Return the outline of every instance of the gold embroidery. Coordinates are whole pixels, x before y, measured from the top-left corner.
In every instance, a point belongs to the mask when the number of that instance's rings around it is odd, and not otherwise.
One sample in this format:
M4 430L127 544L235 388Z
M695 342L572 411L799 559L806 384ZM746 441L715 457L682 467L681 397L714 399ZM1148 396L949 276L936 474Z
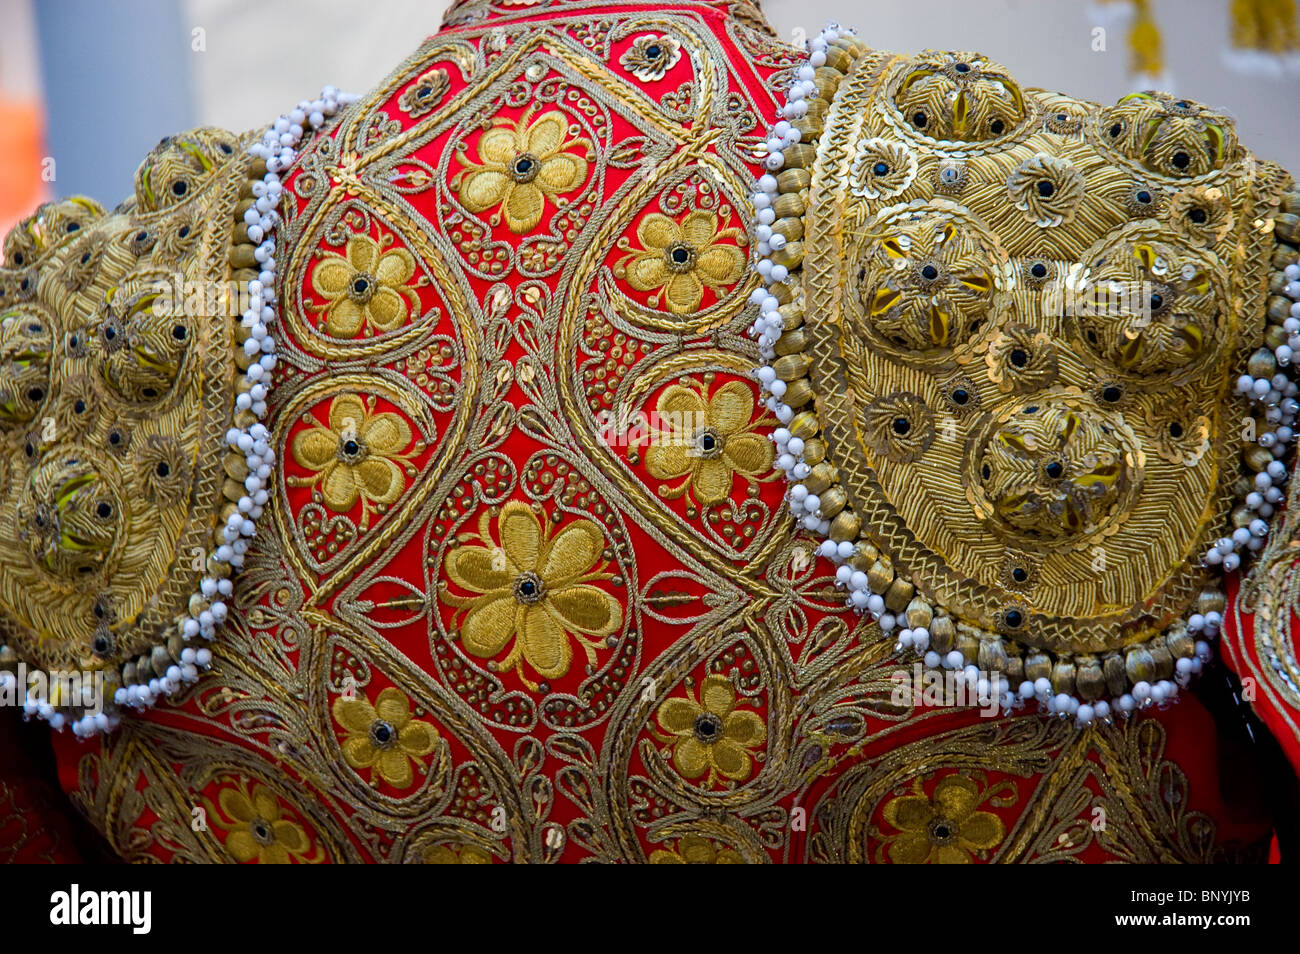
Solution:
M656 721L672 741L672 762L685 778L692 780L703 778L703 786L712 787L719 777L733 781L744 781L752 775L753 761L751 750L762 746L766 738L766 728L762 720L752 711L738 707L734 689L726 676L710 675L700 686L698 702L689 690L685 698L670 697L659 708Z
M928 53L908 59L869 51L843 35L827 51L798 145L786 150L777 185L770 262L790 275L770 286L785 326L770 361L793 412L790 434L819 447L806 481L832 542L853 546L852 564L875 594L896 593L889 610L951 608L964 634L942 631L930 648L1004 671L1014 683L1050 675L1053 693L1081 693L1088 702L1141 681L1173 679L1176 659L1194 651L1179 618L1212 611L1211 573L1199 557L1229 530L1237 483L1269 462L1255 449L1240 463L1239 420L1247 409L1231 385L1266 333L1263 287L1274 235L1241 227L1277 207L1288 177L1242 150L1225 116L1164 94L1138 94L1104 111L1018 88L999 66L971 53ZM899 193L863 187L862 156L877 159L886 178L911 153L919 171ZM1030 591L1005 586L1006 566L1028 553L1041 584ZM1225 225L1237 235L1241 254L1233 258L1208 251ZM980 413L950 414L958 390ZM1171 229L1153 217L1164 207L1181 219ZM884 408L896 411L897 431L887 428ZM1106 653L1104 682L1092 653ZM880 143L901 145L891 159Z
M215 647L214 671L180 696L185 723L136 718L80 756L77 800L124 857L231 860L220 840L191 830L191 808L238 779L256 779L323 857L339 861L646 861L870 860L875 846L855 821L860 783L870 786L861 814L908 786L918 770L1001 773L1043 783L989 854L999 861L1068 858L1091 837L1076 793L1085 783L1122 802L1103 849L1130 860L1183 860L1213 842L1213 825L1175 808L1161 814L1157 780L1170 770L1129 728L1082 736L1061 720L1002 719L947 733L889 703L892 641L843 609L843 592L773 494L754 494L771 463L771 448L754 443L725 480L745 475L752 495L728 517L719 506L699 520L674 513L591 421L596 407L647 409L666 394L708 414L721 393L738 436L771 425L742 393L758 355L742 333L755 317L743 275L704 316L648 311L613 278L617 259L652 252L616 244L652 213L679 224L698 208L731 225L761 156L766 103L754 104L734 80L784 90L796 53L733 22L723 35L709 6L625 13L589 2L557 7L544 23L501 19L495 3L492 24L436 37L344 117L335 137L314 141L286 186L284 323L273 447L317 489L340 447L331 412L342 399L357 424L384 400L428 446L428 465L402 478L401 495L370 533L359 534L347 515L278 486L272 524L256 538L232 601L229 633ZM503 242L458 199L456 143L473 143L483 117L528 103L560 113L591 142L586 175L549 223L555 234ZM441 300L381 335L336 342L307 321L313 263L330 247L345 259L350 236L396 234ZM453 757L427 757L425 783L397 792L367 782L339 751L357 733L341 732L331 712L350 683L381 713L371 680L395 687ZM673 36L685 50L682 93L653 102L609 52L645 35ZM454 80L443 101L402 132L378 114L436 68ZM692 785L672 756L680 744L687 769L702 763L680 731L685 713L732 723L734 750L718 741ZM570 584L595 590L556 613L516 599L515 584L531 570L548 596ZM974 366L942 376L950 399L965 381L969 406L996 401ZM555 624L533 660L519 618L528 608ZM565 684L552 689L538 667L570 655L576 637L589 666L566 664ZM936 170L923 162L910 185L884 175L904 203ZM315 434L317 471L293 454L302 434ZM740 35L767 65L740 62L726 44ZM688 467L672 479L702 505L699 475ZM505 634L467 622L491 606ZM808 841L791 831L794 806L807 807ZM305 409L329 406L330 424L301 424ZM977 264L993 259L997 245L972 226L984 246ZM1007 167L989 189L1005 207ZM571 553L562 572L545 564L558 550ZM358 499L370 487L353 474ZM950 340L969 332L953 321Z
M476 846L470 845L454 846L442 844L434 846L426 851L423 861L428 864L492 864L491 854Z
M620 64L638 79L649 82L661 79L667 71L677 64L681 55L680 43L672 35L660 35L648 34L637 38L620 59Z
M372 326L383 332L391 331L406 323L410 309L419 309L419 300L414 290L404 287L415 273L415 260L408 250L397 248L383 249L382 244L365 235L355 235L348 240L346 257L330 252L324 252L312 273L313 289L329 302L325 307L325 331L335 338L351 338L364 328L369 335ZM389 244L392 236L383 236Z
M450 78L444 69L434 69L422 75L399 99L399 108L413 119L423 116L437 107L450 88Z
M606 648L603 639L618 630L622 622L622 608L609 594L592 583L612 578L601 571L604 534L592 520L580 519L568 524L551 537L528 505L513 500L503 507L497 521L500 544L492 539L489 512L482 513L476 538L483 545L463 545L451 551L444 566L453 584L478 595L468 599L444 593L443 600L466 611L458 635L466 651L477 657L494 660L488 665L495 672L517 671L523 683L536 692L538 685L523 674L524 663L546 680L566 675L572 659L571 639L577 641L591 666L596 664L598 650ZM503 661L495 659L509 644L511 648Z
M412 719L409 700L401 690L389 687L380 692L373 706L367 697L337 698L332 709L334 719L349 733L342 744L342 752L348 764L358 770L374 768L376 777L399 789L409 788L414 778L411 763L423 768L422 758L434 750L438 742L438 732L427 723Z
M225 542L218 530L234 507L227 486L243 487L225 472L228 429L252 423L252 412L231 413L239 371L249 365L237 311L220 294L248 276L242 257L253 250L231 237L232 223L243 218L242 191L266 170L244 152L245 140L222 131L199 129L164 140L139 167L135 197L112 212L79 197L43 207L8 235L0 287L0 470L8 476L0 490L0 550L0 637L34 667L104 671L109 698L128 674L148 680L179 664L183 620L210 607L198 585L230 575L230 564L207 556Z
M669 311L675 314L691 314L700 304L706 287L715 292L734 284L743 276L746 256L737 245L727 244L729 239L744 245L746 240L743 230L736 228L718 229L718 214L705 210L696 210L687 214L679 224L661 213L651 213L642 220L637 229L637 237L643 249L623 258L617 266L619 274L625 274L629 284L634 290L655 292L648 301L652 307L657 306L662 292Z
M660 492L671 499L688 492L704 507L725 501L729 498L737 473L753 485L771 470L774 452L771 442L753 430L765 421L753 421L754 405L752 390L746 385L734 381L723 385L706 400L703 389L672 385L662 393L655 408L663 426L645 452L646 468L656 479L669 480L686 477L677 487L662 487Z
M650 854L648 860L649 864L745 864L744 859L733 849L726 847L719 848L716 844L701 836L690 834L678 839L675 849L657 849Z
M585 181L588 167L587 159L571 151L580 148L590 151L592 144L585 138L570 138L570 128L562 113L550 110L533 119L538 110L532 105L518 122L498 118L491 128L478 138L477 151L482 164L474 164L458 153L458 159L466 168L452 182L467 210L476 213L501 206L491 221L496 225L503 215L510 230L518 235L530 232L540 223L547 201L556 202Z
M293 455L299 465L316 474L310 478L290 478L291 485L319 487L322 499L331 510L342 513L350 511L360 499L362 506L361 529L368 528L371 506L387 506L398 500L406 486L406 477L399 461L405 463L416 452L407 450L412 440L411 428L403 417L393 412L374 413L374 396L365 403L357 394L342 394L330 404L328 426L314 420L316 427L297 433L293 443Z
M971 864L973 854L983 857L1005 838L1005 829L998 815L978 808L989 796L970 778L959 775L945 775L934 787L932 796L924 794L921 778L914 778L910 794L898 796L886 803L883 812L883 820L899 832L882 840L881 850L887 851L891 862L905 864Z
M214 825L226 832L225 847L235 860L242 863L255 860L260 864L312 863L321 860L319 854L308 856L313 847L311 837L300 823L286 816L279 800L264 786L241 779L231 786L220 790L217 797L217 809L210 812Z

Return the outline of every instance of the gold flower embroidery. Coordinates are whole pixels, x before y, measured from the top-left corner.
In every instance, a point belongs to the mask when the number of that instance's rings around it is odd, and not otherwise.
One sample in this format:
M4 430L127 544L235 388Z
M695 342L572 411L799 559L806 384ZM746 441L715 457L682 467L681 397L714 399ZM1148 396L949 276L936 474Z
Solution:
M1055 227L1071 222L1085 194L1085 178L1068 160L1044 153L1040 153L1021 163L1008 178L1007 194L1016 207L1023 212L1026 218L1041 228Z
M895 196L904 191L914 179L917 171L917 160L910 150L901 143L879 138L872 138L861 143L852 168L851 181L853 194L872 199Z
M744 859L735 850L728 847L718 848L716 844L698 834L688 834L677 840L675 850L659 849L651 853L648 860L650 864L745 864Z
M913 794L896 797L884 806L883 820L901 833L889 839L888 855L895 864L968 864L972 862L972 852L986 852L1001 842L1005 834L1003 823L996 814L975 809L986 797L972 780L960 775L950 775L938 782L932 798L923 795L920 778L913 781Z
M1058 359L1055 347L1049 337L1031 326L1013 323L998 332L989 345L984 357L990 379L1004 392L1035 390L1045 388L1055 380L1058 374Z
M325 312L325 330L331 336L345 339L354 337L364 328L369 335L374 328L384 333L398 328L406 321L410 309L419 310L419 297L412 288L405 287L415 273L415 258L404 248L384 248L393 242L392 236L384 235L379 242L367 235L353 235L348 242L345 256L325 251L312 271L312 289L328 302L325 306L314 308Z
M620 59L620 64L638 79L649 82L659 80L681 59L680 43L672 36L647 34L637 38Z
M664 740L673 742L672 761L683 777L693 780L706 775L705 785L712 786L719 776L734 781L745 781L753 772L753 762L750 750L762 745L766 739L766 728L761 718L753 711L737 708L734 687L725 676L715 674L704 679L698 703L688 689L686 698L674 697L666 700L657 711L658 724L670 735Z
M414 778L411 762L421 765L421 759L433 751L438 741L438 732L430 724L412 719L409 699L396 687L388 687L381 691L373 706L367 697L337 698L332 708L334 718L348 733L341 747L344 758L353 769L360 770L373 767L378 777L395 788L402 789L410 786Z
M361 529L368 527L371 505L392 505L405 489L405 476L397 461L406 462L415 451L404 453L413 438L410 426L400 415L391 412L373 413L374 397L369 398L369 410L359 395L349 393L337 396L330 406L328 426L316 422L316 426L295 435L291 447L296 463L315 474L307 478L289 477L290 485L315 487L318 483L325 505L336 512L348 513L360 499L363 507Z
M1213 187L1198 186L1175 196L1170 202L1169 211L1170 224L1174 232L1197 245L1212 247L1231 231L1235 222L1232 210L1221 189Z
M478 139L477 148L482 165L470 162L458 153L458 160L467 167L454 177L451 183L467 210L478 213L498 206L502 209L491 217L491 224L499 225L503 213L510 231L520 235L532 231L540 222L548 198L559 207L556 197L575 190L587 177L587 159L570 151L581 146L590 153L592 144L585 138L569 138L569 128L565 115L557 110L547 111L533 121L537 106L532 106L517 123L500 118Z
M661 289L669 311L674 314L687 314L696 310L701 303L706 286L716 294L726 287L737 282L744 274L747 258L738 245L724 243L732 239L742 245L747 241L744 231L738 228L718 229L718 215L712 211L694 210L687 214L679 224L661 213L651 213L643 218L637 228L637 237L643 249L623 258L616 264L615 275L625 277L634 290L656 292L649 300L650 307L658 307ZM619 239L620 248L628 248L626 239Z
M1173 389L1154 405L1146 422L1152 430L1156 452L1162 459L1174 464L1193 466L1211 449L1212 420L1189 390Z
M448 91L451 84L447 73L444 69L432 69L420 76L416 83L404 92L398 102L399 109L413 119L430 112Z
M664 391L657 402L656 411L660 427L645 454L647 471L660 481L686 477L677 487L660 487L660 494L675 499L688 491L699 504L706 506L721 502L729 498L737 472L752 484L773 467L774 447L770 441L753 430L754 399L750 388L740 381L731 381L721 387L706 401L702 390L674 384Z
M497 522L500 545L491 536L489 511L483 511L477 537L483 545L465 545L452 550L446 560L446 573L457 586L478 595L471 598L444 596L451 605L468 608L458 633L463 647L474 657L493 659L513 642L505 659L488 664L495 672L517 671L523 683L536 692L540 686L523 675L523 662L545 679L559 678L568 673L573 654L571 640L576 638L591 665L597 665L596 651L622 625L622 609L617 599L591 583L613 577L601 572L604 534L595 522L584 518L573 521L551 537L528 505L512 500L503 507Z
M225 849L240 863L252 861L262 864L312 863L321 860L321 851L311 858L305 857L312 846L311 839L301 824L286 817L278 798L264 785L243 781L221 790L217 800L219 811L209 809L215 825L226 832Z
M483 849L473 845L455 845L441 844L432 847L425 851L423 858L425 864L492 864L492 858L490 854Z

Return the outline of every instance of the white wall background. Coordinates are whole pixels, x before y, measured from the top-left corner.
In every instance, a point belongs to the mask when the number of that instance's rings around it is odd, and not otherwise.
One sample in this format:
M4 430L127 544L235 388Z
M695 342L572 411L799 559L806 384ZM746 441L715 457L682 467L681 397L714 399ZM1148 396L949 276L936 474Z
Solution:
M37 0L43 79L49 106L50 149L59 161L59 193L86 192L111 203L128 193L136 164L161 136L204 123L242 131L259 127L327 82L360 93L379 81L439 25L448 0L76 0ZM1108 104L1131 89L1124 28L1111 27L1105 52L1093 52L1093 29L1103 23L1093 3L1082 0L760 0L776 30L786 38L814 34L829 18L854 27L875 47L910 53L927 47L978 50L1004 63L1023 85L1052 88ZM1300 75L1256 79L1230 72L1221 59L1227 45L1229 0L1151 0L1164 40L1166 63L1177 93L1223 108L1237 118L1242 141L1259 154L1300 171ZM0 36L18 11L13 0L0 0ZM6 70L22 71L21 57L10 53Z
M262 124L293 103L327 83L360 92L378 82L429 33L437 30L447 0L276 0L184 0L186 20L206 30L207 52L193 56L200 120L240 130ZM1113 24L1108 28L1106 52L1093 52L1093 29L1106 21L1095 4L1071 0L759 0L775 30L789 40L800 29L813 36L830 18L853 28L873 47L904 52L941 48L976 50L1004 63L1023 85L1044 87L1109 104L1131 90L1125 28ZM1153 11L1164 39L1166 65L1178 94L1226 109L1237 118L1243 142L1261 155L1300 170L1300 74L1270 79L1245 77L1227 70L1220 59L1228 41L1228 0L1154 0ZM255 26L281 38L268 71L263 52L248 40Z

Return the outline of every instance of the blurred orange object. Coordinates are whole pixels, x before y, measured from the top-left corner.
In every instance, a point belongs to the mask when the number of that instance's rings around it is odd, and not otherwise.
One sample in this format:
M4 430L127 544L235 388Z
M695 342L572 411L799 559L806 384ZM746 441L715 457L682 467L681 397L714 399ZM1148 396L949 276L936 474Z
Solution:
M29 214L42 202L50 198L49 183L43 179L43 111L40 103L32 99L15 100L0 96L0 200L0 236L20 219Z

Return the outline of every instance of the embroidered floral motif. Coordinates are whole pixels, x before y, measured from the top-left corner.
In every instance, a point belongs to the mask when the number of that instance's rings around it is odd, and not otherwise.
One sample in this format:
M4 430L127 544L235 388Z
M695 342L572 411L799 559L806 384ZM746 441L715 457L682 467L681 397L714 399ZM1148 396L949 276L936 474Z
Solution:
M441 844L432 847L425 851L423 858L425 864L492 864L492 858L490 854L483 849L473 845L455 845Z
M1004 392L1039 390L1049 386L1058 377L1059 365L1055 347L1047 335L1027 325L1011 324L998 332L989 345L985 358L989 378Z
M1172 197L1169 207L1170 226L1175 233L1200 246L1212 247L1232 230L1235 221L1232 210L1221 189L1214 187L1198 186Z
M726 847L719 848L715 843L697 834L688 834L677 840L675 849L659 849L652 852L648 858L649 864L745 864L744 859L733 849Z
M588 159L571 151L582 147L589 156L593 146L586 138L570 138L569 125L563 112L551 110L533 120L537 107L533 105L518 122L498 118L479 138L476 146L482 165L469 162L461 152L457 158L467 168L454 177L451 184L468 210L477 213L500 206L500 211L491 216L492 225L499 224L503 215L510 230L518 235L534 230L541 220L547 201L560 205L559 197L573 191L586 180Z
M450 84L448 75L444 69L432 69L420 76L416 83L404 92L398 102L399 109L413 119L417 118L433 110L449 90Z
M1040 153L1020 164L1008 179L1007 188L1008 195L1017 208L1024 212L1027 219L1042 228L1055 227L1072 221L1076 211L1084 196L1085 182L1083 175L1067 160L1044 153Z
M718 229L718 214L705 210L695 210L685 215L680 224L660 213L651 213L643 218L637 228L637 237L643 249L621 259L614 270L619 277L625 277L634 290L656 292L649 300L651 307L657 307L662 292L669 311L675 314L688 314L696 310L702 301L705 286L717 294L743 277L747 257L737 245L725 244L730 239L742 244L747 241L743 230L736 228Z
M278 798L266 786L242 781L219 792L217 801L220 811L214 813L213 824L226 831L225 848L240 864L255 861L260 864L310 863L321 859L307 856L312 847L312 840L302 824L284 816L284 810Z
M673 743L672 762L685 779L694 780L705 776L704 785L712 787L719 777L738 782L748 779L753 771L752 750L761 746L766 740L766 725L754 711L737 708L735 690L726 676L712 675L703 680L698 703L688 689L686 698L674 697L666 700L657 711L657 721Z
M1156 404L1148 424L1152 429L1157 454L1163 459L1175 464L1191 466L1196 464L1212 446L1210 437L1212 424L1211 418L1202 409L1197 407L1193 395L1186 390L1176 389Z
M488 666L498 672L517 671L522 682L535 692L541 687L524 675L524 662L545 680L567 675L573 656L572 640L579 642L590 665L597 665L596 653L622 624L622 609L618 600L592 583L613 578L603 569L604 534L595 522L584 518L571 522L552 537L527 504L512 500L503 507L496 524L501 543L493 542L490 513L485 510L479 522L478 545L461 546L451 551L445 563L448 576L456 586L478 595L469 599L443 594L451 605L468 609L458 631L463 648L473 656L494 660ZM494 659L509 645L505 659Z
M972 780L959 775L950 775L938 782L931 797L924 796L920 779L913 780L913 794L897 796L884 806L883 821L901 832L889 839L888 855L895 864L970 864L974 853L983 854L1001 842L1005 835L1003 822L994 813L976 810L986 797Z
M673 36L648 34L637 38L620 59L621 65L637 78L648 82L660 80L681 58L680 44Z
M174 439L165 435L151 435L139 448L136 463L138 479L149 499L160 504L171 504L180 500L190 486L190 471L189 462L180 444Z
M369 410L358 394L341 394L331 403L328 426L319 424L296 434L292 442L292 452L297 464L315 473L311 478L287 478L292 486L318 486L326 507L341 513L349 512L360 498L363 508L361 527L368 528L371 506L393 504L405 489L406 479L398 461L405 462L410 455L405 452L412 439L411 427L400 415L391 412L373 413L374 397L369 398Z
M935 415L920 396L910 392L895 392L876 399L869 404L862 416L863 435L867 444L877 454L899 463L909 463L921 457L933 442L935 434Z
M721 387L706 401L703 389L672 384L660 395L656 409L660 429L647 449L645 457L647 469L653 477L662 480L686 479L675 487L662 487L659 493L671 499L688 493L703 507L721 502L730 496L736 475L740 474L752 486L773 466L774 448L771 441L753 430L765 422L754 419L754 398L749 387L738 381L731 381Z
M866 198L876 199L897 195L906 189L914 179L917 169L917 161L915 156L904 144L879 138L864 140L860 146L852 168L851 179L854 194Z
M415 259L408 250L400 248L384 248L394 240L386 234L379 242L367 235L356 235L349 239L345 256L325 251L312 271L312 289L329 303L324 306L326 333L337 338L353 338L364 328L369 335L374 328L382 332L392 331L406 322L410 309L419 309L419 298L413 289L405 287L415 273Z
M438 741L437 730L428 723L412 719L410 701L405 694L395 687L388 687L380 692L373 706L368 697L337 698L332 708L334 718L348 733L341 747L344 758L350 766L358 771L373 768L377 777L397 789L409 788L414 779L412 764L423 767L422 759L434 750Z

